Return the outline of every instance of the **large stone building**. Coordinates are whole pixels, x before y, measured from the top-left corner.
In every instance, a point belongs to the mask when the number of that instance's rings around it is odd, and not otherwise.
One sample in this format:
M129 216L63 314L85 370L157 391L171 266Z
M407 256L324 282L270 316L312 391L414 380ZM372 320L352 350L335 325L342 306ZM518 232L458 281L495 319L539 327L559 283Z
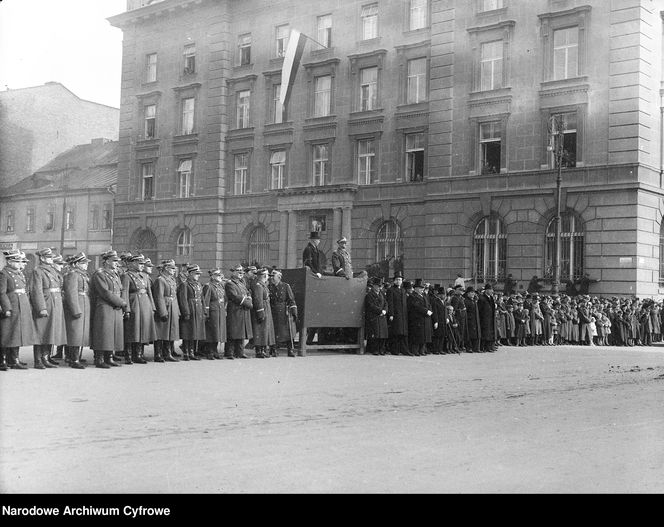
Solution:
M600 281L592 293L654 295L660 293L660 229L664 205L662 186L662 3L649 0L321 0L309 2L244 0L128 0L128 11L109 20L124 31L118 192L114 241L117 248L140 249L153 257L193 261L207 267L253 261L290 268L301 265L301 253L310 230L321 229L322 247L329 255L340 235L348 237L356 271L378 261L400 259L407 275L447 285L459 272L478 281L501 280L510 272L523 288L533 275L552 277L555 242L557 147L563 145L561 205L561 277L577 278L586 272ZM284 52L291 28L310 36L288 105L283 112L278 103Z
M56 82L49 82L44 85L18 89L8 89L0 92L0 189L11 185L32 174L59 154L77 145L87 143L94 138L104 138L117 141L119 124L119 109L93 102L81 99L60 83Z
M78 145L57 156L30 176L3 190L0 200L0 246L1 250L18 249L26 252L32 267L35 262L35 250L50 246L65 256L83 251L92 259L91 265L97 267L100 255L111 247L114 199L117 177L118 142L99 138L82 145Z

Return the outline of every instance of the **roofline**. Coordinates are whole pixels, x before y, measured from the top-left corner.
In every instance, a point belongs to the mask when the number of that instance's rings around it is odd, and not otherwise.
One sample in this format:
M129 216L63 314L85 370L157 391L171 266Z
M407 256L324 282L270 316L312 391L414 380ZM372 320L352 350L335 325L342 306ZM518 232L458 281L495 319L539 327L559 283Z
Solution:
M11 88L1 91L0 90L0 94L21 91L26 90L37 89L46 87L56 85L60 86L80 101L117 110L120 108L82 98L77 95L63 84L57 81L49 81L41 85L32 86L20 88Z
M145 18L156 16L167 11L171 11L176 8L184 8L188 7L192 4L200 4L207 0L165 0L154 4L148 5L121 13L107 18L106 20L113 26L122 29L129 23Z

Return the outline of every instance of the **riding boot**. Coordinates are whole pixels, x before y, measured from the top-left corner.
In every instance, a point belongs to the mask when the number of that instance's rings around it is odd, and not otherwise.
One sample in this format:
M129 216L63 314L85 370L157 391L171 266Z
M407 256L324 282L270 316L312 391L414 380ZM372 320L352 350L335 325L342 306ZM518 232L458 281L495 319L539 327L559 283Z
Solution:
M163 357L166 362L179 362L179 359L175 358L172 354L172 350L173 342L164 340L162 342L161 340Z
M120 367L120 364L116 363L113 356L115 354L111 351L104 351L104 363L110 366L115 367Z
M278 348L275 346L271 346L269 351L269 355L272 357L278 357Z
M181 354L177 352L177 351L175 348L174 341L169 341L170 343L171 356L176 358L181 357Z
M156 340L153 345L154 347L154 362L158 362L161 363L165 362L165 361L162 354L162 342L158 340Z
M72 359L71 356L71 352L73 348L74 347L66 346L64 348L64 363L65 365L69 365ZM60 346L58 346L59 350Z
M214 343L214 350L212 355L213 357L213 359L222 360L223 358L222 354L219 353L218 347L218 343Z
M189 354L190 360L196 361L200 361L201 359L197 354L199 341L195 340L191 340L190 343L190 352Z
M37 369L46 369L46 368L42 363L42 349L41 345L35 345L33 346L33 350L34 368Z
M134 346L136 357L133 359L135 363L140 364L147 364L147 362L144 357L144 344L140 343L135 343Z
M288 348L288 357L294 357L296 356L293 348Z
M68 347L69 351L68 351L70 359L69 364L71 368L78 369L85 369L84 365L80 363L79 358L82 351L82 347Z
M182 353L182 360L185 361L189 361L189 341L187 340L183 340L182 343L181 347Z
M204 345L205 355L206 359L211 360L215 360L215 355L217 355L217 343L209 342L205 342Z
M41 353L41 361L45 368L57 368L59 363L52 361L50 356L52 351L52 345L43 345L41 348L42 352Z
M9 368L6 359L7 350L4 348L0 348L0 371L7 371Z
M94 360L94 364L96 368L106 369L110 369L110 365L104 362L104 353L106 352L93 350Z
M62 359L67 357L63 357L63 350L65 354L68 352L67 347L63 345L60 345L56 347L56 354L50 357L50 358L54 360L57 359Z
M134 363L133 358L133 354L131 351L132 344L130 343L125 343L124 360L125 364L128 365L133 365Z
M7 353L9 353L10 361L9 365L10 369L19 369L24 370L28 369L26 364L20 361L19 357L20 347L7 348Z

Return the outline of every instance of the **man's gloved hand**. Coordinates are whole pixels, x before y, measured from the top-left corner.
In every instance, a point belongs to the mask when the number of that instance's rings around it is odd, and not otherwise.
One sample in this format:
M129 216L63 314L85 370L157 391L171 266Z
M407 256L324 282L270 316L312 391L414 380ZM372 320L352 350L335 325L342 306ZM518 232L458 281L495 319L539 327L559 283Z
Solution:
M39 315L38 313L39 318L43 318L48 317L48 311L44 309L44 310L39 311Z

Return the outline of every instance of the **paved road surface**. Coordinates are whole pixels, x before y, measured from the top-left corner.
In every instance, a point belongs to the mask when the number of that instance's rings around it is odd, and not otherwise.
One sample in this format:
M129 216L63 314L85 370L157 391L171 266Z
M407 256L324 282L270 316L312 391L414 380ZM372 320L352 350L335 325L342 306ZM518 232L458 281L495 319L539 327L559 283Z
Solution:
M7 493L304 493L591 492L664 493L664 348L504 347L494 354L406 357L312 353L308 357L136 365L106 370L37 370L0 372L0 491ZM32 365L28 348L20 355Z

